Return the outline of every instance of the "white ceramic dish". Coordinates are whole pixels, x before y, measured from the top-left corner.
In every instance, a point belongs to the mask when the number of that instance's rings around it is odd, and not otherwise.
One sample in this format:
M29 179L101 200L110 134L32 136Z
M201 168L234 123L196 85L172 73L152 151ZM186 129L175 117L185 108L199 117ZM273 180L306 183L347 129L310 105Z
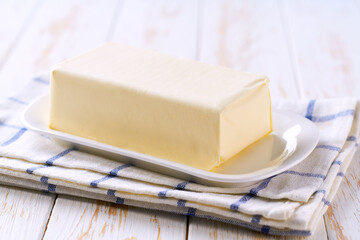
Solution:
M229 187L238 187L248 185L266 178L283 172L299 163L309 155L315 147L318 141L319 135L317 127L310 121L303 117L292 113L273 110L273 133L259 141L253 144L235 157L212 172L199 169L155 157L101 143L48 128L48 112L49 96L47 95L39 98L32 102L25 110L22 117L22 120L26 127L32 130L48 136L62 144L70 145L80 150L93 153L98 155L117 160L121 162L133 164L142 168L191 181L212 186Z

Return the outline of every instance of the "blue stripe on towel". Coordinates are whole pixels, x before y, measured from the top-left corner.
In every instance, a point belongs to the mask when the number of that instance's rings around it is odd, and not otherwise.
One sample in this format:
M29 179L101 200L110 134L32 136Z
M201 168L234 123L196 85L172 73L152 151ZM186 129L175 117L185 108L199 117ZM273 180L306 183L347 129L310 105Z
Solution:
M233 203L230 205L230 209L234 211L237 211L240 205L244 204L250 200L252 198L258 194L258 192L266 188L268 185L271 179L276 176L276 175L272 177L266 179L256 187L251 189L249 193L240 198L237 202Z
M279 230L270 228L269 233L269 234L276 235L289 236L287 235L294 236L310 236L312 235L311 231L292 230Z
M337 176L344 177L346 175L342 172L338 172L337 175Z
M74 150L73 148L69 148L71 149L67 149L52 157L48 159L45 163L45 165L41 165L33 167L26 169L26 172L30 174L31 174L36 170L43 168L45 168L49 167L53 165L54 161L66 155L70 152Z
M256 196L260 190L261 190L265 189L268 185L270 181L273 177L276 177L274 176L269 178L268 178L263 181L260 185L250 190L250 194L252 194Z
M342 163L342 161L338 160L336 161L335 161L331 164L334 165L341 165Z
M262 233L269 234L270 230L270 226L264 225L263 227L262 225L261 231Z
M298 236L309 236L311 235L311 231L296 230L288 230L274 229L268 226L261 226L253 224L235 220L230 219L226 219L209 215L200 214L196 214L197 217L200 217L208 219L222 222L248 228L252 230L259 231L260 233L262 228L266 229L269 228L269 234L285 236L289 236L293 235Z
M247 202L252 198L258 194L258 192L266 188L273 177L277 176L276 174L275 176L268 178L265 180L258 186L250 190L249 194L247 194L245 195L236 202L230 205L230 209L236 211L238 210L239 206ZM285 174L291 174L306 177L313 177L318 178L325 179L325 175L321 174L313 173L303 173L295 171L289 170L278 175Z
M251 223L254 223L259 224L259 223L261 219L261 215L254 215L251 220Z
M185 182L180 182L182 183L177 184L176 189L180 190L184 190L186 186L189 182L187 181L183 181Z
M340 117L349 116L354 116L354 112L356 112L352 109L348 109L343 111L342 111L335 114L328 115L324 116L316 117L312 116L311 119L314 122L324 122L333 120Z
M116 197L116 199L115 203L118 204L124 204L125 199L124 198ZM107 195L115 197L115 194L116 190L109 189L107 192Z
M353 136L349 136L347 139L347 141L351 141L356 142L357 141L357 137Z
M99 183L110 179L116 177L118 172L123 169L132 166L131 164L123 164L111 170L108 175L105 176L99 179L93 180L90 184L90 186L95 187L97 187Z
M313 177L318 178L325 179L325 175L321 174L313 173L304 173L290 170L286 170L288 171L284 171L284 172L280 174L289 174L301 176L308 177Z
M48 177L42 176L40 179L40 181L47 184L48 182Z
M244 204L245 203L250 200L250 199L254 197L254 195L252 194L247 194L245 195L236 202L230 205L230 209L234 211L237 211L240 205Z
M314 108L316 101L316 100L312 99L314 100L310 100L308 105L306 115L305 117L314 122L324 122L333 120L340 117L349 116L353 116L355 111L353 110L355 109L349 109L341 111L335 114L332 114L318 117L314 116L313 117Z
M55 192L56 190L56 185L52 184L48 184L48 191L51 192Z
M189 207L188 210L187 215L190 216L196 216L196 213L197 209L195 208Z
M111 196L115 196L115 190L110 189L107 191L107 195Z
M125 165L121 165L116 168L112 169L109 173L110 176L117 176L117 173L121 170L125 168L131 167L133 165L129 164L123 164Z
M22 129L23 127L22 126L18 126L9 124L2 122L0 122L0 126L1 126L17 129Z
M177 206L180 207L185 207L187 201L182 199L179 199L177 202Z
M99 179L95 180L90 183L90 186L95 187L97 187L99 183L105 181L114 177L116 176L107 175Z
M166 195L169 190L162 190L164 191L160 191L158 194L158 197L162 198L166 198L167 196Z
M336 161L332 161L334 162L330 165L339 165L339 167L342 163L342 161L338 160Z
M21 128L17 133L8 140L1 144L2 147L7 146L19 139L27 130L26 128Z
M49 184L48 181L49 180L48 177L44 176L43 175L40 179L40 181L47 184L48 186L48 190L44 192L55 192L56 190L56 185L52 184Z
M316 100L310 100L308 105L306 115L305 117L309 119L310 120L312 120L312 116L314 109L314 107Z
M12 101L23 105L27 105L28 103L19 99L12 97L7 98Z
M341 148L336 146L328 145L320 145L316 146L316 148L320 148L339 152L341 151Z
M32 174L34 171L39 169L44 168L50 167L50 165L39 165L41 166L37 166L26 169L26 171L28 174Z
M125 199L123 198L117 197L116 200L116 204L124 204Z
M351 141L355 142L355 147L358 147L358 144L357 139L358 141L357 137L353 136L349 136L347 139L347 141Z
M327 192L323 189L320 189L316 191L315 194L320 193L325 194Z
M325 205L330 206L331 202L326 200L325 198L321 198L323 199L321 200Z
M44 84L48 85L50 82L47 80L43 79L39 77L35 77L37 78L33 78L34 81Z
M53 166L53 162L58 159L66 155L75 149L71 148L69 148L50 158L45 162L46 164L51 166L52 164Z

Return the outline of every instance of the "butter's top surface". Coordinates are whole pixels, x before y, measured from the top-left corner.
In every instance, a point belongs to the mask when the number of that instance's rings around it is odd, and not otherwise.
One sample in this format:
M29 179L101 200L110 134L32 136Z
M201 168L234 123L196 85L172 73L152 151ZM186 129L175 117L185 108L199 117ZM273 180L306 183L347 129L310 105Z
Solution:
M109 43L100 47L74 58L65 61L59 64L54 67L54 74L58 71L65 72L85 77L89 80L100 81L104 83L113 84L119 87L123 86L142 93L185 103L211 109L218 111L224 108L235 99L244 95L261 84L267 83L268 79L264 76L251 73L240 72L232 69L203 63L197 61L181 59L170 56L160 53L136 48L116 43Z

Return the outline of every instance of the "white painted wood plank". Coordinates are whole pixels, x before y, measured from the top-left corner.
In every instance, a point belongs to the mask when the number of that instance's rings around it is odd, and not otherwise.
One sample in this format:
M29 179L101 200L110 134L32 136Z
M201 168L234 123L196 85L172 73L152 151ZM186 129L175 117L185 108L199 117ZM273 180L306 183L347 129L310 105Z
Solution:
M0 49L0 70L3 63L13 47L15 46L17 40L25 29L28 24L32 19L34 13L38 5L39 0L30 0L26 1L16 0L11 1L0 1Z
M255 72L266 75L270 78L270 90L273 98L296 98L300 96L296 86L295 75L291 61L291 54L289 54L289 45L282 19L280 9L276 1L268 1L264 2L256 1L209 1L204 2L203 10L201 14L199 54L199 59L202 61L234 68L244 71ZM268 236L246 229L223 223L190 217L189 226L189 239L254 239L277 238L277 237ZM324 224L321 220L319 226L320 235L324 235ZM324 239L319 237L318 231L313 235L319 239Z
M306 95L311 98L320 97L335 97L354 96L359 97L360 89L360 47L358 43L360 42L360 30L359 26L360 18L360 7L353 1L283 1L281 5L286 12L287 18L290 28L290 33L296 55L295 61L298 66L300 79L304 85ZM325 223L327 232L329 239L356 239L360 234L360 220L359 175L360 167L358 154L347 174L334 200L325 215Z
M82 199L68 196L58 196L54 209L45 234L44 239L159 239L186 239L186 221L184 221L184 216L170 214L162 212L153 211L136 208L99 201Z
M190 217L189 219L188 240L201 240L210 239L208 240L226 239L230 240L234 239L261 239L265 238L269 236L240 227L235 226L230 224L226 224L221 222L194 217ZM275 237L270 236L270 240L272 238L274 239Z
M357 239L360 235L360 181L359 177L360 167L360 152L358 151L355 156L346 174L344 179L339 188L338 192L330 206L325 215L325 220L328 232L329 239Z
M0 235L2 239L41 239L43 235L55 198L55 194L49 194L20 189L13 187L0 186Z
M268 76L270 80L270 90L273 98L294 98L298 97L287 43L277 2L275 0L267 1L213 1L209 0L204 2L202 17L200 41L200 60L206 62L234 68L244 71L254 72Z
M179 0L173 1L155 0L157 1L136 0L134 1L125 1L117 22L115 29L110 39L114 41L120 42L143 48L151 49L166 53L180 57L195 59L196 55L197 23L198 1L183 1Z
M67 198L59 197L55 204L53 213L49 222L45 238L50 239L60 234L60 238L77 237L90 238L127 238L131 239L135 237L141 239L145 236L152 238L162 237L166 239L171 238L168 236L175 236L184 239L186 234L186 217L161 213L157 213L137 208L130 208L124 212L125 207L121 208L107 203L97 203L91 200ZM151 16L160 14L163 17L172 19L178 15L183 16L179 11L166 1L161 2L157 2L157 7L162 11L154 13L154 8L145 1L143 2L133 2L144 6L138 6L142 11L138 12L131 4L123 5L121 4L117 14L120 19L115 18L116 23L103 24L104 30L87 29L83 27L79 27L76 31L85 32L89 30L94 32L97 36L93 43L104 37L112 36L111 40L115 41L117 37L117 33L122 26L123 21L127 24L132 21L130 18L140 19L142 14ZM133 37L130 42L138 40L139 46L151 48L154 45L157 50L163 49L162 44L165 37L173 38L173 33L169 33L172 24L179 24L174 19L175 23L171 22L167 25L161 25L157 26L155 21L149 26L150 30L159 31L165 31L166 34L154 37L154 44L146 45L147 41L146 34L132 35L125 30L121 30L121 34L129 34ZM80 33L76 36L72 36L72 40L81 44L87 38L81 38ZM83 14L83 18L94 19L94 14L91 12ZM60 57L56 55L62 51L61 49L54 49L54 61ZM136 31L148 31L141 23ZM105 31L110 26L115 26L114 33ZM65 45L63 55L67 57L69 51ZM124 12L133 14L122 17ZM183 51L188 54L193 50ZM115 8L107 6L108 10ZM76 54L74 50L69 52ZM130 30L137 29L132 27ZM64 29L65 33L69 30ZM165 48L169 45L164 44ZM50 34L49 38L53 38ZM60 223L61 228L58 227Z
M28 81L36 75L40 73L44 73L49 74L51 67L55 64L65 59L79 54L85 51L95 47L105 42L109 30L110 24L117 9L118 1L114 0L100 1L94 1L78 0L74 1L68 0L63 1L44 1L37 11L36 15L19 40L16 47L6 60L0 73L0 95L16 91L24 82Z
M3 66L0 75L0 95L19 90L25 82L30 80L34 75L44 72L48 73L52 65L66 58L77 54L103 43L106 39L112 18L118 4L116 0L99 2L79 1L47 1L38 8L34 17L27 27ZM10 192L8 199L11 197L11 205L9 200L3 204L12 207L3 214L4 222L0 217L0 221L4 227L0 228L0 236L9 236L15 239L32 237L39 239L42 237L49 217L49 213L54 201L54 197L45 197L40 193L17 190L15 193ZM6 21L0 25L4 25L8 22ZM26 216L25 221L23 216Z
M290 27L290 33L296 55L295 60L299 70L299 78L303 82L305 89L305 93L307 97L327 97L360 96L360 29L359 25L360 19L360 12L358 7L354 1L338 1L334 0L328 1L323 0L317 1L305 0L307 1L281 1L281 6L284 10L286 14L286 20Z
M199 5L197 1L183 1L179 0L173 1L160 0L154 1L137 0L135 1L125 1L122 6L121 11L114 25L114 30L110 35L110 40L135 46L154 50L173 55L179 57L196 59L198 9ZM185 238L187 225L187 217L161 213L163 217L168 223L168 228L162 231L166 237L160 236L164 239L181 239ZM135 210L142 213L141 218L137 218L135 222L127 221L137 229L146 227L152 229L149 225L153 220L153 216L145 211L141 212L141 210L137 209ZM157 236L156 230L148 233L147 238L153 238ZM141 239L146 237L140 233ZM171 232L176 228L176 233ZM135 235L139 233L134 232Z
M41 239L43 235L55 198L54 194L44 194L28 190L24 190L12 187L0 186L0 204L2 207L0 211L0 236L5 239L23 239L28 238L37 239ZM33 19L33 14L38 6L38 0L32 1L2 1L0 4L0 65L2 67L12 49L16 46L17 41L22 35L28 24Z
M267 235L244 228L211 220L202 219L194 217L190 217L188 234L189 240L216 239L241 239L245 240L258 239L276 239L299 240L326 240L327 236L325 227L324 223L322 219L313 235L309 237L287 237L273 236Z

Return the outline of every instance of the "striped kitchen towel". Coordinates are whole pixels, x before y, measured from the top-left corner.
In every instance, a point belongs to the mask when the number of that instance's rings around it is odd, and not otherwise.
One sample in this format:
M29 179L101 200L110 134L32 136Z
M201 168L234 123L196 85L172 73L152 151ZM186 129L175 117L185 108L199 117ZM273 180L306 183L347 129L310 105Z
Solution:
M310 119L317 125L320 131L320 141L314 151L301 163L289 170L248 187L225 188L206 186L141 169L134 166L96 156L57 144L47 137L30 131L23 126L20 120L21 112L35 98L49 90L49 81L45 78L34 78L22 93L0 100L0 183L40 190L53 193L74 195L152 209L157 209L175 213L212 219L242 226L269 234L308 236L315 228L318 221L331 203L358 146L359 128L359 106L356 99L306 100L284 100L274 104L276 108L293 111Z

